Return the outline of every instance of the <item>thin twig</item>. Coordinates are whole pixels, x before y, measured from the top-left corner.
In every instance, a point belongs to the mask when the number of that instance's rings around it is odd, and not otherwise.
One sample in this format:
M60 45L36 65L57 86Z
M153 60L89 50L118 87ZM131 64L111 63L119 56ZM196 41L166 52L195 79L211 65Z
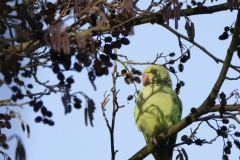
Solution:
M106 116L105 112L105 108L107 104L109 101L108 97L111 95L107 95L106 97L106 91L104 94L104 98L103 102L101 102L102 113L104 118L106 122L106 124L110 132L111 132L111 125L110 127L109 122Z
M110 136L111 140L111 158L112 156L111 160L115 160L115 151L114 146L115 148L114 143L114 134L115 124L116 112L116 108L117 110L116 105L117 97L116 97L118 92L116 92L116 81L118 77L117 68L117 64L116 60L114 60L114 64L113 68L114 67L112 72L112 76L113 86L111 90L113 92L112 96L113 98L112 103L113 107L112 112L112 120ZM116 48L114 48L114 54L116 54Z
M198 132L196 132L199 128L203 121L199 123L197 127L196 129L195 127L195 129L191 134L189 137L189 138L193 138L193 136Z
M204 121L208 124L208 126L216 131L218 130L216 129L215 128L215 127L211 125L208 121L209 120Z
M240 120L234 115L236 114L224 116L220 115L215 115L213 114L208 116L198 118L196 121L206 121L212 119L219 118L220 119L225 118L230 119L230 118L235 120L236 122L240 124Z
M226 76L225 79L230 80L236 80L240 79L240 76L239 76L235 78L230 78Z

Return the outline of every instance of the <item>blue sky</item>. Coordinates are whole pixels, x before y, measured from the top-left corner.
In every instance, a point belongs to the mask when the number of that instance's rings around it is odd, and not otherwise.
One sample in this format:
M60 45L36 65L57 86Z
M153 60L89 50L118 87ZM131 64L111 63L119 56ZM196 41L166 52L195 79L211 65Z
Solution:
M99 77L95 81L97 88L96 92L88 80L86 68L80 73L69 72L65 74L65 78L73 74L75 80L71 93L78 91L82 91L94 100L96 107L94 115L94 127L85 126L84 119L84 109L85 105L84 98L79 96L83 101L82 109L78 110L73 108L71 113L67 115L64 114L64 109L61 100L61 94L53 94L42 98L46 107L53 112L54 127L42 124L36 124L33 119L41 113L35 113L32 108L25 104L22 109L18 107L8 107L22 114L22 119L30 125L31 135L28 139L27 134L21 130L20 122L16 119L12 120L12 130L2 129L2 133L12 134L18 133L21 137L26 150L28 160L52 160L79 159L83 160L87 159L91 160L96 159L104 160L111 159L110 140L109 132L102 114L101 105L104 93L111 94L112 81L111 75ZM191 47L191 58L188 62L184 64L184 72L178 74L179 79L184 81L186 85L182 88L179 96L183 104L183 117L189 114L191 108L200 106L210 92L222 67L221 63L218 64L206 54L196 47ZM163 53L167 55L171 52L176 52L176 57L180 55L180 51L177 37L167 30L159 25L144 24L133 28L136 35L129 37L130 45L122 47L117 53L126 55L128 59L138 62L150 62L154 60L157 53ZM134 107L134 100L127 102L127 96L135 92L134 85L126 85L122 76L117 81L117 89L121 89L118 95L118 104L126 106L118 111L116 116L115 133L115 149L118 150L116 156L116 160L121 160L128 159L145 145L145 141L141 133L136 128L133 115ZM195 23L195 41L201 45L218 58L224 59L230 42L231 36L228 40L222 41L218 40L219 35L222 33L225 26L230 26L235 20L237 13L236 11L231 12L229 10L207 15L201 15L191 16L190 19ZM206 144L200 147L195 145L183 145L188 154L190 160L213 159L221 159L222 154L223 140L219 138L212 144ZM197 137L203 139L210 140L216 138L216 132L203 123L197 133ZM37 75L43 81L50 79L51 84L57 82L56 77L50 69L42 68ZM240 88L238 81L225 81L220 91L225 92L227 96L234 90ZM180 137L185 134L190 135L191 133L190 129L195 129L198 123L194 123L180 132L179 131L177 143L181 142ZM11 92L5 84L1 89L0 99L10 98ZM13 157L15 152L16 140L9 141L10 148L6 153ZM185 19L181 16L178 32L186 36L187 34L184 28L185 23ZM111 120L112 102L111 95L110 100L106 108L107 119ZM233 145L232 154L228 157L233 160L237 159L240 155L238 150ZM227 72L229 77L236 77L240 75L231 69ZM139 7L142 9L147 8L150 1L140 2ZM239 65L239 59L235 53L231 64ZM34 91L44 91L42 87L34 85ZM136 69L143 70L147 65L134 66ZM176 78L172 73L171 75L174 86L176 85ZM117 64L117 68L119 72L124 68L121 64ZM240 126L233 121L230 122L236 125L238 131L240 131ZM228 101L229 104L235 102L234 97ZM154 160L150 154L145 160ZM191 44L183 40L181 41L189 47ZM7 108L1 107L0 112L5 112ZM169 26L174 27L174 22L172 19ZM162 64L164 61L160 59L156 64ZM138 89L141 89L142 84L138 84ZM177 69L178 62L174 66ZM173 152L175 157L177 152ZM214 120L210 123L215 124ZM34 82L30 79L29 82Z

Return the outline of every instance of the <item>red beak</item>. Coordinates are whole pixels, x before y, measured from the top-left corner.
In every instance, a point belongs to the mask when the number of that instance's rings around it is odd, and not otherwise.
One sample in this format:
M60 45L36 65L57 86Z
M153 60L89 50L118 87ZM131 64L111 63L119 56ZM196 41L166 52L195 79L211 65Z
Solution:
M142 79L143 85L147 85L149 81L149 75L146 73L145 72L142 76Z

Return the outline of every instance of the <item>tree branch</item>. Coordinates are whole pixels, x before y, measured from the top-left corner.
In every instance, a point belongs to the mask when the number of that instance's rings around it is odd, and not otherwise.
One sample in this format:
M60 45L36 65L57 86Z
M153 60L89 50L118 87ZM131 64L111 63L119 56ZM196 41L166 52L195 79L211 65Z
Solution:
M111 127L105 113L105 108L109 100L109 98L108 100L109 95L106 96L106 91L104 94L104 99L102 103L101 102L102 113L104 118L106 122L106 124L109 130L110 133L111 131Z
M197 122L198 121L206 121L211 119L220 118L228 118L229 120L229 118L233 119L239 124L240 124L240 120L238 118L237 119L235 115L229 115L225 116L217 115L211 114L213 115L209 115L204 117L198 118Z
M227 3L223 3L221 4L208 7L204 7L204 9L197 7L189 9L185 9L181 10L181 16L190 16L199 14L208 14L215 13L221 11L228 10L228 6ZM159 12L152 13L148 15L144 16L139 16L134 19L133 18L133 22L132 26L135 26L147 23L151 23L153 19L154 20L157 22L162 23L162 13L161 11L157 11ZM69 33L69 37L73 38L77 36L91 36L93 31L99 31L103 32L110 31L111 29L110 25L109 24L99 27L98 26L94 27L81 31L74 33L73 32ZM27 41L29 42L22 43L21 45L16 45L16 51L19 52L21 51L21 46L22 44L22 50L25 50L26 48L32 41ZM35 50L43 46L43 45L38 42L40 41L35 41L31 46L31 50ZM240 0L238 0L238 4L240 4Z

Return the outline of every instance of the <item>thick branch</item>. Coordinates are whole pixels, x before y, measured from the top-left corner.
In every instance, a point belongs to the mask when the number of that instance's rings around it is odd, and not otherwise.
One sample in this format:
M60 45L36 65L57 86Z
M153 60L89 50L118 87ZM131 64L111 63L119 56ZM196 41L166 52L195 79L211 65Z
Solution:
M221 4L208 7L204 7L204 9L197 7L189 9L185 9L181 10L181 16L188 16L204 14L209 14L216 13L216 12L228 10L228 6L227 3L223 3ZM155 22L162 22L162 13L163 12L159 11L157 12L156 12L146 16L140 16L134 19L133 22L134 22L132 26L135 26L143 24L152 22L152 20L155 20ZM93 27L89 29L82 31L78 32L77 35L84 36L91 35L93 30L94 31L100 30L103 32L108 31L111 29L109 23L108 25L101 27ZM238 4L240 4L240 0L238 0Z
M180 16L190 16L200 14L208 14L215 13L221 11L228 10L227 2L222 4L216 5L199 9L199 7L189 9L185 9L181 10L182 15ZM152 20L154 20L158 23L162 23L162 13L163 12L160 11L156 12L146 16L141 16L137 17L132 21L135 22L131 25L134 26L152 22ZM99 31L103 32L111 30L111 28L109 24L106 25L101 27L96 26L76 33L69 33L69 37L74 38L72 37L79 36L91 36L93 31ZM17 52L21 52L21 50L19 49L25 50L27 45L31 43L31 40L30 42L26 42L22 44L22 48L21 45L16 45L16 48ZM31 50L34 50L38 48L42 47L42 45L40 45L39 40L32 45L31 46ZM240 4L240 0L238 0L238 4Z

